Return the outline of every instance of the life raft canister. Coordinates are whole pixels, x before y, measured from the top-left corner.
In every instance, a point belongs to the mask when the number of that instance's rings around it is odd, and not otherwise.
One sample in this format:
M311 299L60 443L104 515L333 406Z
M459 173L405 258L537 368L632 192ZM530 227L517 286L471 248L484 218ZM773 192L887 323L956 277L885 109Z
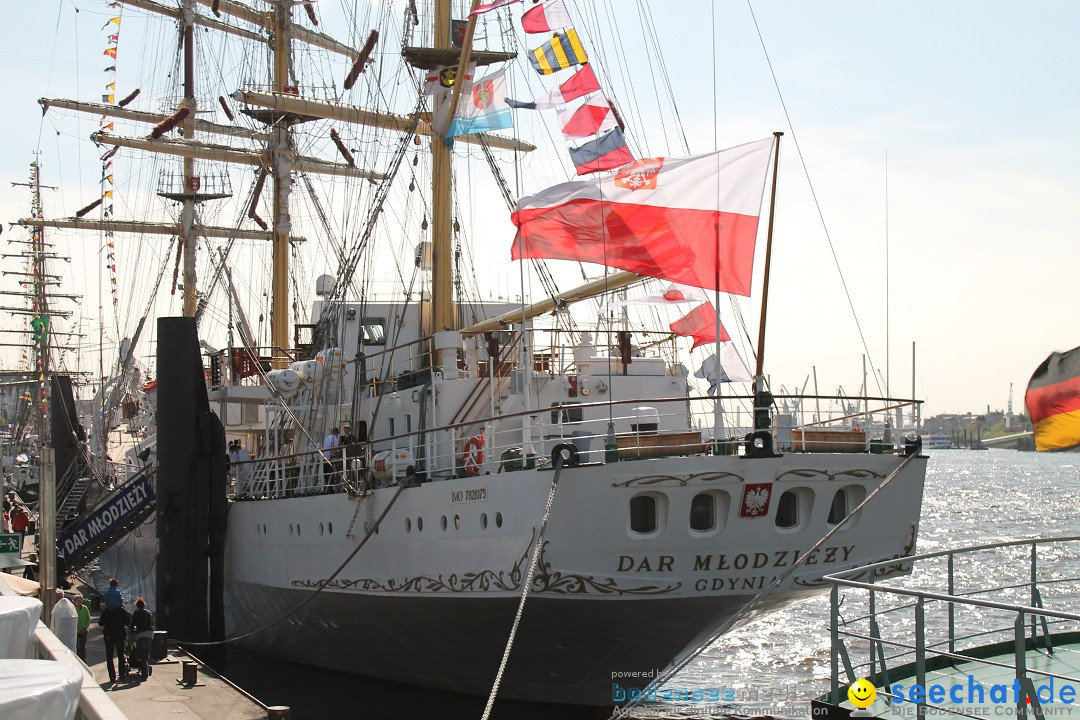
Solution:
M463 464L466 473L470 475L478 475L484 460L484 441L482 435L469 438L465 443L463 457Z

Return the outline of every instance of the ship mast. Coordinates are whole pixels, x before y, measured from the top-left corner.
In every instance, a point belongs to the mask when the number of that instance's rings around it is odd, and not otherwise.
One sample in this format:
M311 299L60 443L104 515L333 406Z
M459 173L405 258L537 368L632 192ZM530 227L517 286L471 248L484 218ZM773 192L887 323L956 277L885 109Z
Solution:
M195 159L187 156L183 160L183 191L181 217L181 239L183 250L183 274L184 278L183 299L183 316L194 317L197 309L197 290L196 255L198 238L194 230L195 220L195 199L192 194L195 190ZM183 137L189 141L193 140L195 131L193 121L197 111L197 102L195 97L194 60L194 30L195 0L184 0L182 13L184 56L184 97L182 103L190 112L182 125Z

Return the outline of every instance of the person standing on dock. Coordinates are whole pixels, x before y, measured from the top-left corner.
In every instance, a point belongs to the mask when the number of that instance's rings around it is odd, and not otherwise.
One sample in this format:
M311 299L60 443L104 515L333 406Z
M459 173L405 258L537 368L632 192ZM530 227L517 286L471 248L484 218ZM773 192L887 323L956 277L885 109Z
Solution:
M89 609L84 603L84 597L80 594L76 594L73 601L78 615L77 630L76 653L81 660L86 661L86 648L89 630L91 623L91 617Z
M151 611L147 609L143 598L139 597L136 601L136 609L132 615L131 630L135 636L141 677L145 681L151 672L149 664L149 655L154 632L153 615Z
M122 594L118 587L118 579L112 578L109 583L109 588L103 593L105 610L118 608L123 605Z
M114 654L117 660L120 676L126 676L128 668L124 653L127 636L127 629L130 619L128 612L121 606L104 609L99 618L98 623L103 629L108 674L111 682L115 682L117 678L117 670L114 666Z

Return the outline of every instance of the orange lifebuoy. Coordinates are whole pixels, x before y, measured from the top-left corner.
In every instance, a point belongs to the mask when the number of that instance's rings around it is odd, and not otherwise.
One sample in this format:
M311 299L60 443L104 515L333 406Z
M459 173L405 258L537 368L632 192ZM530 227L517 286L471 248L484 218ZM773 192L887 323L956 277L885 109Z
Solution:
M149 392L153 390L157 387L157 380L151 380L146 382L142 386L143 392Z
M463 462L465 472L470 475L478 475L484 460L484 441L482 436L473 436L467 440L464 447Z

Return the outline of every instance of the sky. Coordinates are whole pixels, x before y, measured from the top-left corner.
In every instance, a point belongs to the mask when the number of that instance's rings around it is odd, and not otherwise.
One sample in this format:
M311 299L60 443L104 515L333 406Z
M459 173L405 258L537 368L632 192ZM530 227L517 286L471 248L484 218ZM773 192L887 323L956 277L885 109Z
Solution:
M914 344L916 397L925 400L924 415L1004 410L1011 396L1018 413L1030 373L1050 352L1080 346L1080 284L1074 278L1080 255L1080 42L1080 4L1072 2L868 2L861 0L682 1L649 2L659 52L637 19L639 2L619 0L591 4L567 1L569 11L587 32L605 90L619 102L637 156L698 154L783 132L765 363L775 388L801 389L816 372L821 394L859 392L865 353L896 396L910 396ZM47 214L72 215L87 194L76 189L97 184L89 169L65 172L54 125L42 119L36 100L41 96L94 98L100 94L100 25L107 16L103 0L41 0L5 8L11 33L0 51L9 70L0 125L6 151L0 155L2 241L25 237L8 224L27 213L28 194L10 183L26 181L28 164L40 148L47 183L62 187L46 194ZM98 280L81 248L66 246L57 251L76 257L63 278L85 297L78 315L87 325L95 322ZM478 271L491 274L496 294L517 295L501 249L477 260ZM666 71L683 130L653 110L670 104L660 81ZM514 88L519 95L547 91L552 81L534 78ZM492 231L508 249L513 230L503 217ZM744 304L749 326L756 337L757 300ZM319 9L330 19L339 2L321 0ZM625 42L621 54L610 40L617 35ZM543 188L523 182L523 195ZM551 138L525 137L539 145ZM4 242L7 255L19 249Z

